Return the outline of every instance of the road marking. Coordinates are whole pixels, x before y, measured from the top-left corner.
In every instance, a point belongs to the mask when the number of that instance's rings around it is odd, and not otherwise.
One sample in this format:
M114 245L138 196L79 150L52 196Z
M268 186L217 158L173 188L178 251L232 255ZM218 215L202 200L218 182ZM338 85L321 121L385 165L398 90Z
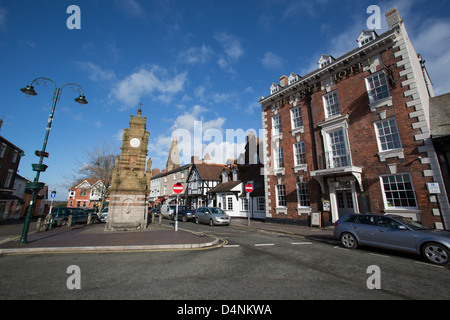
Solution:
M224 245L223 247L233 248L236 247L240 247L240 245Z
M294 242L290 244L294 245L311 245L314 243L310 242Z
M341 250L352 251L349 249L338 246L334 246L334 249L339 249Z
M429 263L417 261L414 262L417 264L418 264L422 265L435 267L439 268L443 268L445 267Z
M272 243L267 243L263 244L256 244L253 246L273 246L276 244Z
M370 255L381 257L388 258L390 258L390 256L373 253L370 253Z

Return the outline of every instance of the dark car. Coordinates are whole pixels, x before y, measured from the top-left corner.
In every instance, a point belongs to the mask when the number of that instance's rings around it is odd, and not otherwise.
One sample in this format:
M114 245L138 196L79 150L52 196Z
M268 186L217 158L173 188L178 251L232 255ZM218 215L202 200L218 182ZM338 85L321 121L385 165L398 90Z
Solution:
M186 222L192 220L194 220L195 209L192 208L187 206L179 206L178 211L178 221Z
M66 226L69 221L69 217L72 216L72 224L87 223L88 218L88 214L86 214L84 210L77 208L63 207L58 208L52 208L52 212L47 215L46 219L46 223L49 224L51 220L53 226Z
M444 265L449 264L450 250L450 231L432 230L427 228L418 223L400 216L392 215L368 214L352 214L338 220L335 224L334 231L335 238L339 239L344 247L354 249L361 245L380 247L395 250L409 252L422 255L430 262L435 264Z

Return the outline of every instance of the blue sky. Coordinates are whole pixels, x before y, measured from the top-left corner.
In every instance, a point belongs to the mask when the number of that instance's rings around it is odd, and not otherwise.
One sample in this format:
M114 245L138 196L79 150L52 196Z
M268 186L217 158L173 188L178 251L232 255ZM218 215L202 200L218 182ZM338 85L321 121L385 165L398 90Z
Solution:
M449 69L450 61L450 0L401 1L261 0L175 0L171 1L135 0L14 0L0 0L0 91L1 95L0 110L4 122L0 134L24 150L26 155L21 161L19 174L29 179L35 178L30 164L38 162L33 152L42 147L53 91L52 87L34 86L39 96L27 97L19 90L39 76L51 78L60 87L73 81L83 87L89 104L80 106L72 100L79 94L64 87L56 112L47 147L51 157L44 162L50 166L40 179L58 191L57 199L67 199L66 180L77 168L77 160L81 160L83 152L107 140L119 150L122 129L127 128L131 113L136 115L139 101L150 132L149 155L153 161L153 167L164 168L174 125L181 131L193 133L194 121L201 121L203 129L216 129L225 136L226 130L259 130L262 126L259 98L268 95L271 84L278 81L280 76L293 72L303 75L315 69L321 54L330 54L337 57L356 47L356 40L370 15L365 12L370 5L379 5L382 13L380 34L387 29L384 13L394 6L398 7L417 52L421 53L426 61L437 95L450 91ZM71 15L65 12L72 3L81 8L81 30L68 30L66 22ZM217 140L204 142L204 147L234 142ZM190 155L182 154L182 161L190 160Z

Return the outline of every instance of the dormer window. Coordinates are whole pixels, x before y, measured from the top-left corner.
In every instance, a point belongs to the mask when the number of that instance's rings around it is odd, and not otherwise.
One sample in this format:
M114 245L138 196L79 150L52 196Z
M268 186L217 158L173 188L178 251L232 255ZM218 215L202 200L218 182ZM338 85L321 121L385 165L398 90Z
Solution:
M322 68L334 62L336 60L330 55L322 55L318 62L319 66L319 68Z
M224 183L228 182L228 175L226 171L224 171L226 170L222 171L222 182Z
M374 40L378 37L377 33L373 30L363 30L359 37L358 37L357 41L359 45L359 47L361 47Z
M294 73L291 73L291 74L288 79L289 86L290 85L291 85L296 82L300 79L300 76Z
M271 94L273 94L279 91L280 87L278 84L275 83L274 82L270 88Z

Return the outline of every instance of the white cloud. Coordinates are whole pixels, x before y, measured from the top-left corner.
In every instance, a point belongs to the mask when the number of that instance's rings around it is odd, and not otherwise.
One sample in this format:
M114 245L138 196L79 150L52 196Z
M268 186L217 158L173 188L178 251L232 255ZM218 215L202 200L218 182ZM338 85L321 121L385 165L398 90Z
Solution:
M417 52L421 54L426 61L426 66L431 78L436 95L444 94L450 91L450 80L448 77L448 69L442 66L450 66L450 21L440 20L434 21L424 21L425 28L418 28L418 32L413 37L412 42Z
M191 47L185 51L180 53L178 56L178 61L190 64L200 63L202 64L207 62L211 57L214 53L214 51L209 47L204 44L200 47Z
M234 72L232 65L234 65L244 53L244 50L238 38L236 36L225 33L216 34L214 38L216 39L223 48L225 54L220 54L217 62L221 68L227 71Z
M173 100L175 94L182 92L187 78L187 73L176 74L168 77L165 69L155 65L145 66L140 67L138 71L130 75L116 84L109 97L112 97L125 105L121 109L126 109L135 105L138 104L142 96L152 96L156 99L167 103Z
M111 81L115 81L116 77L113 71L103 70L102 68L95 64L91 62L87 61L76 61L75 63L82 69L86 72L88 73L89 78L93 81L98 82Z
M277 70L281 69L283 65L283 61L281 57L278 56L272 52L267 52L261 60L262 63L265 68L271 70Z

